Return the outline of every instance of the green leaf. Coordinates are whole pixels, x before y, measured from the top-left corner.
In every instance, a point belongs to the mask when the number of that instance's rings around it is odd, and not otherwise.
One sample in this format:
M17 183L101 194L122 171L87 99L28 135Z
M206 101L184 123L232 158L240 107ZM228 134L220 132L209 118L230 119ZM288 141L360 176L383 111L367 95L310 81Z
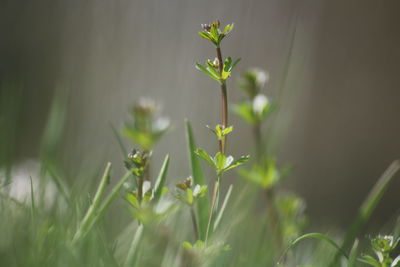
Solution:
M223 138L222 130L221 127L222 129L221 124L220 126L219 124L215 126L215 133L219 141L220 140Z
M233 126L229 126L231 127L228 127L222 130L223 137L224 136L225 136L233 131Z
M381 264L375 259L371 256L369 255L363 255L359 260L359 261L375 267L381 267Z
M219 224L221 220L224 213L224 211L226 207L230 197L233 189L233 185L230 185L228 190L225 196L225 198L222 206L220 210L214 223L213 230L214 228L214 232L215 231Z
M231 70L233 70L237 64L241 61L241 58L239 58L235 60L231 67Z
M200 157L206 161L210 166L216 169L217 169L217 166L213 159L205 150L199 148L195 150L195 153Z
M204 38L208 40L212 41L211 38L210 34L208 32L202 31L204 32L198 32L199 35Z
M182 246L186 249L190 251L194 248L193 247L189 242L185 241L186 242L183 242Z
M154 188L154 200L157 201L159 200L162 194L164 186L166 180L169 163L169 155L166 155L163 163L161 168L157 179Z
M233 111L248 123L251 124L255 124L258 122L258 118L255 115L253 111L252 104L247 101L245 101L235 105L234 104Z
M195 152L196 144L193 133L192 132L192 128L189 121L186 120L185 123L187 144L188 146L188 153L192 170L192 174L193 180L195 184L205 185L206 184L200 162ZM210 203L209 196L210 195L206 194L196 202L196 210L197 216L199 223L199 229L200 237L203 241L205 238L208 220L208 215Z
M128 154L127 150L126 149L122 139L120 135L113 125L113 124L110 123L110 126L112 130L113 134L114 134L119 146L124 158L126 158Z
M226 171L236 167L244 163L249 160L250 156L242 156L242 157L235 161L234 161L228 166L223 170Z
M186 191L187 197L187 203L190 205L194 204L193 203L193 192L189 187Z
M215 163L215 168L220 171L224 170L227 158L226 157L223 153L219 152L218 151L214 158L213 162Z
M210 60L209 60L206 61L207 66L207 70L211 72L214 76L218 78L218 80L220 79L220 75L219 70L216 69L213 64Z
M218 40L219 34L219 32L216 26L215 25L211 25L210 33L212 37L213 40Z
M128 193L125 198L126 198L126 199L130 204L136 208L139 208L140 206L139 202L134 194L130 193Z
M227 57L225 60L224 65L224 71L226 72L230 72L231 68L232 61L231 57Z
M226 25L223 31L222 30L222 34L226 35L232 31L234 27L234 24L233 23L231 24Z
M290 244L285 250L281 256L279 262L278 260L278 265L282 263L282 262L289 250L301 241L303 240L312 238L317 239L323 241L327 243L336 249L338 253L339 253L347 259L348 259L348 257L346 253L330 238L322 234L318 233L310 233L301 236L290 243Z
M201 71L208 76L217 81L220 81L219 77L216 76L206 68L202 65L198 63L196 63L196 68Z

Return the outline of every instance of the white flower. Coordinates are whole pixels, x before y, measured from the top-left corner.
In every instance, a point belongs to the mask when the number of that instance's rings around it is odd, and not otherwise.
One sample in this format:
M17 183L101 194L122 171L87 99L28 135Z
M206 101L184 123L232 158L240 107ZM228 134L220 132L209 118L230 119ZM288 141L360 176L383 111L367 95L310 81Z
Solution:
M259 94L254 98L253 103L253 111L257 114L262 114L262 113L267 105L268 105L269 101L267 97L266 96L262 94Z

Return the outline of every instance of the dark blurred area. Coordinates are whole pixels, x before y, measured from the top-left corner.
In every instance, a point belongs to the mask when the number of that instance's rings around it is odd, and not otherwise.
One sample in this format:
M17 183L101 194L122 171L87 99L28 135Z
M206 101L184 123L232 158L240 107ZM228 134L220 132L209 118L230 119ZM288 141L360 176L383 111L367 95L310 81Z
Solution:
M196 34L201 24L219 18L223 24L235 22L235 30L223 45L223 54L243 58L235 75L250 67L259 67L269 72L270 80L264 91L268 96L279 102L280 108L268 124L270 153L276 154L281 162L292 164L295 168L286 186L304 197L307 202L307 212L316 222L347 223L353 218L358 207L380 175L393 160L400 157L399 91L400 49L400 2L395 0L381 1L368 0L348 1L344 0L304 1L287 0L249 1L188 1L184 0L112 1L35 1L1 0L0 5L0 131L1 146L0 165L15 163L39 157L43 136L54 98L61 95L67 109L60 147L55 155L72 178L84 168L96 168L108 160L123 168L121 155L110 124L117 128L127 119L127 113L134 102L141 96L151 97L163 104L164 111L173 121L174 129L157 147L156 158L161 159L166 152L172 154L171 179L176 180L186 176L188 172L182 120L186 118L192 121L200 145L211 149L215 145L205 125L217 124L219 117L219 97L213 81L204 78L194 67L194 63L214 56L214 50ZM380 225L393 217L398 211L400 182L398 178L392 185L377 210L372 223ZM242 121L232 114L229 121L237 127L230 142L232 154L239 155L251 150L250 132ZM229 101L233 103L245 97L236 84L235 76L229 83Z

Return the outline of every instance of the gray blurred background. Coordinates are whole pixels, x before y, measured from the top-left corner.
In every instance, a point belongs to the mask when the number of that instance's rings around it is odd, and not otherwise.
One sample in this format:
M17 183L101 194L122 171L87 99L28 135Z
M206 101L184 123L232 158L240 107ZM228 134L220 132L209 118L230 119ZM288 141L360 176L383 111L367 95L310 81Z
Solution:
M41 138L55 92L61 88L68 106L66 125L63 131L63 144L58 153L71 177L89 166L94 169L110 159L122 171L121 154L109 124L119 128L128 118L127 113L132 104L141 96L152 97L163 104L164 111L173 121L173 131L156 147L156 164L165 153L173 154L170 179L175 180L188 175L183 120L189 118L196 132L199 146L211 150L216 146L204 125L215 125L219 119L219 92L214 82L207 78L194 68L195 62L215 57L213 47L197 35L201 24L218 18L225 24L234 22L236 26L231 36L222 42L223 55L243 58L229 84L229 101L233 103L245 97L236 84L239 74L249 67L261 67L270 73L270 81L263 92L280 103L280 109L267 124L270 153L277 155L281 163L291 163L295 168L285 187L295 191L308 201L307 213L317 221L347 223L379 176L392 161L400 156L400 85L400 29L400 2L396 0L313 0L227 0L223 1L155 0L138 1L132 0L63 1L55 0L21 1L16 0L0 0L0 103L4 106L8 104L16 107L14 128L0 129L3 133L8 132L9 152L17 162L37 157ZM236 128L230 140L230 152L236 156L248 153L252 148L250 131L240 119L231 114L230 121ZM384 222L398 211L400 181L395 181L377 210L376 223ZM10 95L19 100L14 102L9 100Z

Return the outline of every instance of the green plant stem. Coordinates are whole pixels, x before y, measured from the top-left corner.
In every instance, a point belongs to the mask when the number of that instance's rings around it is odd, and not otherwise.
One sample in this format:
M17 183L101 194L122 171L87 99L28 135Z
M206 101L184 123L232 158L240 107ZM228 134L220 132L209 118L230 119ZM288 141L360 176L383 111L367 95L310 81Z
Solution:
M212 222L212 218L214 213L214 210L216 206L217 198L219 191L220 180L222 175L218 173L217 178L217 179L214 185L212 197L211 202L210 211L208 219L207 229L206 232L205 243L207 243L208 238L210 233L209 233Z
M226 83L224 80L221 84L221 123L222 129L226 129L228 122L228 109L227 94L227 90ZM219 63L219 67L220 75L222 76L223 69L224 65L221 50L219 46L216 48L217 52L217 56ZM224 154L225 153L226 145L226 136L224 136L219 142L219 148L220 152Z
M144 181L143 176L138 176L137 178L137 182L138 196L139 204L142 200L143 192L143 183Z
M194 233L195 240L199 240L199 229L197 223L196 215L194 211L194 209L192 206L190 209L191 217Z
M282 232L279 221L279 213L276 207L275 202L275 195L274 188L269 188L264 190L267 207L267 221L270 222L266 224L261 238L261 242L263 242L266 235L268 231L267 231L266 227L271 227L269 232L272 236L273 242L273 247L276 255L280 253L283 247ZM253 131L255 142L256 156L256 160L258 164L265 164L264 160L266 158L264 150L264 143L262 137L261 126L261 122L257 122L253 127Z
M268 190L266 190L266 198L268 206L269 207L267 211L268 216L269 220L270 232L272 236L273 242L273 246L276 253L274 254L280 254L283 247L282 232L279 221L279 214L277 209L275 205L275 196L274 191L272 188Z
M255 138L255 139L256 159L258 163L261 163L264 155L263 154L264 146L262 138L261 127L261 125L258 121L253 127L253 134Z

